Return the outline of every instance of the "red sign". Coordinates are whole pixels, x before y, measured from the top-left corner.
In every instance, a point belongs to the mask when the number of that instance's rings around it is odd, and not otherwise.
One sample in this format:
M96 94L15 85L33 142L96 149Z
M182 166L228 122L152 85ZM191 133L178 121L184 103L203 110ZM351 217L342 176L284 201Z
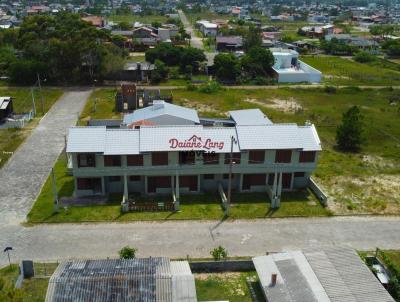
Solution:
M214 141L210 138L204 139L195 135L192 136L192 137L187 140L181 141L176 138L172 138L169 140L170 148L173 149L189 149L187 148L196 149L206 149L208 150L213 149L217 149L221 150L224 146L224 142L222 141Z

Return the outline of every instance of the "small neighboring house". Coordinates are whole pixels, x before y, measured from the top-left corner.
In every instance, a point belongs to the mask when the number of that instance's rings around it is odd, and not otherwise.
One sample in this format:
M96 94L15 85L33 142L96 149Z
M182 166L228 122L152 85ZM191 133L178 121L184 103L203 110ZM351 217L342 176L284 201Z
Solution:
M216 39L216 47L217 51L236 51L241 49L243 45L243 38L240 36L217 36Z
M369 39L362 37L352 35L348 34L333 34L329 35L326 35L325 38L326 41L331 41L332 39L336 39L341 42L357 47L360 49L375 49L379 48L379 43L371 39Z
M329 20L329 16L323 15L312 15L308 17L307 21L311 23L327 23L331 20Z
M144 82L148 82L150 81L152 76L152 72L156 69L155 65L148 62L129 62L125 64L124 69L124 73L126 77L126 78L120 80L137 81Z
M0 97L0 123L3 123L7 117L8 118L13 112L13 105L12 98L10 97Z
M172 261L164 257L153 257L151 258L123 259L91 260L83 260L67 261L60 263L50 279L45 300L47 302L65 302L86 301L107 302L111 301L128 302L158 301L163 302L197 302L195 280L187 261Z
M81 18L82 20L87 22L91 24L96 27L101 28L103 28L105 24L104 18L100 16L96 16L92 15L94 16L86 16Z
M196 22L196 26L204 36L217 36L218 30L218 25L214 23L212 23L206 20L201 20Z
M285 14L281 14L283 15L271 16L270 17L270 21L275 22L291 22L295 20L295 16L293 15Z
M159 39L158 35L150 28L145 26L143 26L133 30L133 39L134 43L146 46L147 47L154 46L158 43Z
M301 30L307 37L312 38L322 38L326 36L326 35L330 35L334 33L334 25L328 24L329 25L319 26L305 26L301 28Z
M275 78L277 78L278 82L285 82L290 83L301 82L318 83L321 81L322 73L318 70L307 64L298 59L299 55L297 51L290 49L272 48L271 51L275 59L275 63L272 68L273 73Z
M32 6L27 8L26 10L26 14L31 15L36 14L47 13L51 11L50 7L42 5L34 5Z
M272 254L265 256L254 257L253 261L264 296L268 302L290 302L294 301L309 302L395 302L389 294L355 251L347 247L328 247L321 249L312 249L301 251L295 251Z

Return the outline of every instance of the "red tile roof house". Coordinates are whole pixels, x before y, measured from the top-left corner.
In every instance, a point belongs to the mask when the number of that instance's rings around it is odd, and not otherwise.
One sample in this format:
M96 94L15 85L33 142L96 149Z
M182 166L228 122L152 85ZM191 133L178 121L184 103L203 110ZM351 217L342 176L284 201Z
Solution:
M219 192L228 188L230 175L232 190L236 192L265 192L269 197L273 208L279 207L282 192L307 188L310 184L310 176L317 166L318 157L321 150L321 145L315 126L309 123L303 126L292 124L274 124L258 109L230 111L230 117L225 119L199 118L195 110L167 103L163 101L154 101L152 106L136 110L132 113L125 115L120 128L94 127L74 127L69 129L67 144L67 152L71 169L75 180L75 197L81 197L98 195L102 196L112 193L123 194L125 200L130 200L130 196L145 196L164 195L175 196L179 207L179 194L194 194L202 192Z

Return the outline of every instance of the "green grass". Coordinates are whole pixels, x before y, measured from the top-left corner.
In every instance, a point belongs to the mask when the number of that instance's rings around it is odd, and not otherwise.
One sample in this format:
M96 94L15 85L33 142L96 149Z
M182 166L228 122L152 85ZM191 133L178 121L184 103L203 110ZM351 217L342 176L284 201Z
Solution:
M118 89L112 88L106 88L104 89L96 89L90 96L80 116L78 124L82 125L86 125L90 119L121 119L121 114L115 111L115 95Z
M110 21L117 22L126 22L131 23L136 22L140 22L144 24L150 24L154 22L158 22L162 23L167 21L167 16L163 15L149 15L143 16L131 14L127 14L129 15L111 15L106 18Z
M384 66L372 66L356 62L348 59L332 56L305 56L300 58L306 63L319 70L323 73L323 82L332 85L350 85L385 86L391 86L400 85L400 72L387 68Z
M19 297L14 301L29 302L41 302L45 300L45 298L49 280L48 278L39 279L35 278L25 279L20 289L15 289L14 286L18 276L19 272L18 266L14 264L10 267L8 266L0 270L0 278L5 282L5 286L3 290L7 289L13 293L15 297ZM0 292L0 301L7 301L9 300L2 300L2 296Z
M198 301L224 301L226 300L232 302L251 302L252 300L249 288L245 278L251 278L251 284L255 291L259 302L265 301L258 281L257 272L244 272L242 273L221 273L199 274L195 274L195 280L197 297Z
M400 250L385 250L384 253L391 261L393 264L397 269L400 273Z
M41 95L39 91L35 89L34 94L36 102L37 116L22 129L0 129L0 169L12 155L12 154L29 135L36 126L39 120L42 116L42 107L45 114L60 96L63 92L59 89L50 89L44 88ZM13 104L14 112L19 113L25 113L32 110L32 100L30 88L18 87L20 88L0 87L0 95L13 97ZM41 105L41 100L43 96L43 108Z

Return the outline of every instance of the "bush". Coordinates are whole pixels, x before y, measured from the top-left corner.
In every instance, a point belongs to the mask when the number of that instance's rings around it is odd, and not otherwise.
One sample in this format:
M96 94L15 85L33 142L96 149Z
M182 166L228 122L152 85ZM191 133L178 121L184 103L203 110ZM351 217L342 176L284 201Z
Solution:
M365 63L372 62L376 60L376 56L373 55L367 52L361 51L354 56L354 60L357 62L361 63Z
M331 94L335 94L337 91L336 87L332 86L325 86L324 89L325 92Z
M228 255L227 251L224 247L220 246L217 247L210 251L210 253L215 261L220 261L218 260L226 259Z
M137 249L129 247L130 246L124 246L119 252L120 259L134 259L137 251Z
M342 123L337 127L336 132L336 141L339 148L343 151L350 151L355 152L359 151L363 142L363 116L357 106L352 106L348 111L343 114L342 119Z
M219 83L215 81L210 81L206 83L199 86L199 91L205 93L209 93L209 94L218 92L218 91L222 89Z

